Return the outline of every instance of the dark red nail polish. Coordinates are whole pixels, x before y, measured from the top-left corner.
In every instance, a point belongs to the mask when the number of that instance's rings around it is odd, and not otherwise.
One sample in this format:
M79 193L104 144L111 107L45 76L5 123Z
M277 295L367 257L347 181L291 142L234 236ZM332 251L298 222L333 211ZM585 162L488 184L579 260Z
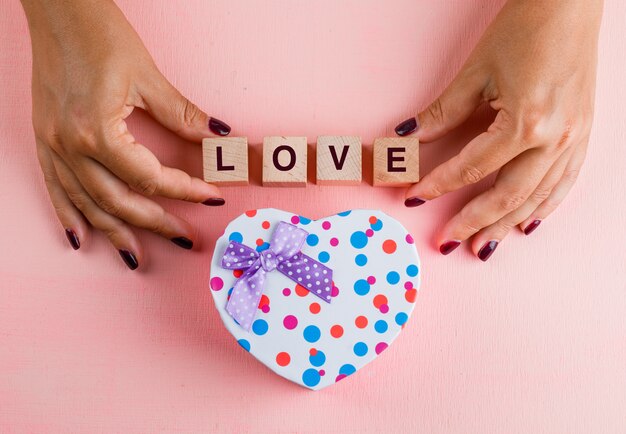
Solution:
M185 237L176 237L171 239L172 242L180 247L188 250L192 249L193 245L193 241Z
M395 127L395 131L398 136L404 136L412 133L416 131L419 127L416 117L413 117L402 122Z
M482 260L483 262L488 260L493 253L498 245L498 241L492 240L483 245L479 251L478 254L478 258Z
M68 240L71 246L74 250L78 250L80 247L80 242L75 232L71 229L65 229L65 233Z
M122 258L126 264L131 270L135 270L138 266L138 262L137 259L133 253L127 250L119 250L119 253Z
M221 206L225 204L225 200L222 198L210 198L201 203L208 206Z
M208 124L209 128L213 133L217 135L224 136L228 135L231 131L231 127L222 121L215 118L211 117Z
M523 232L524 232L525 235L529 235L530 234L540 225L541 221L542 220L536 219L535 219L528 225L526 227Z
M421 205L425 203L425 200L421 199L417 197L413 197L406 199L404 203L406 207L416 207Z
M441 254L446 255L447 255L453 251L458 247L460 246L461 242L456 240L451 240L453 241L448 241L442 244L439 249Z

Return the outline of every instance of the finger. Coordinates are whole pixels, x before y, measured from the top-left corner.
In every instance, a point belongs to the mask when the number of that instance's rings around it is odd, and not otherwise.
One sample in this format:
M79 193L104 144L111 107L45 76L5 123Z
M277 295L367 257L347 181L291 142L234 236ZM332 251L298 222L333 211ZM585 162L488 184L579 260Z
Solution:
M85 157L72 163L72 168L78 180L97 206L105 212L134 226L152 231L170 240L177 245L190 250L193 246L192 237L192 229L186 221L165 211L160 205L130 189L128 186L99 163L89 157Z
M136 269L143 257L143 252L140 244L135 235L127 224L120 219L105 212L95 204L93 200L85 190L70 168L67 165L57 154L51 153L52 160L60 181L72 202L82 213L92 226L105 233L107 237L116 249L128 267L132 270Z
M66 236L71 246L74 250L78 250L81 244L81 240L86 240L88 231L88 227L84 217L71 201L59 180L47 146L39 140L37 140L37 153L39 162L42 169L46 186L52 203L59 220L64 227Z
M159 73L157 79L144 81L139 89L145 108L159 123L185 139L199 143L203 138L216 135L225 136L231 132L231 127L224 122L208 115L180 93L169 81Z
M561 204L573 186L579 174L585 158L588 144L588 137L580 145L576 147L567 165L564 170L561 178L550 194L547 199L543 201L531 215L520 224L520 228L528 235Z
M511 229L522 222L530 216L536 209L551 193L554 188L561 178L568 162L571 158L574 148L570 148L561 155L552 166L528 199L517 209L509 213L496 222L479 231L472 239L472 249L478 257L480 251L484 246L488 246L490 242L494 241L499 244L504 239Z
M398 135L403 136L415 133L421 142L428 142L438 139L465 121L483 101L483 92L488 83L488 76L482 73L476 65L466 65L438 98L433 101L429 106L414 117L408 119L396 126L395 131Z
M138 192L146 196L155 195L214 206L226 203L217 187L198 178L192 177L182 170L163 166L151 151L144 146L135 142L133 137L128 132L104 144L91 156Z
M521 144L511 143L510 137L504 134L498 126L500 113L494 123L487 132L482 133L465 146L459 154L437 167L418 182L407 189L405 205L410 206L421 205L424 201L436 198L444 194L478 182L503 166L521 153L524 149Z
M493 186L488 190L470 201L465 207L446 224L438 237L438 246L450 241L464 241L482 229L494 223L520 207L529 197L537 187L557 157L544 148L536 148L525 152L504 166L500 171ZM480 255L481 259L486 260L488 251ZM496 244L492 246L491 252L496 248Z

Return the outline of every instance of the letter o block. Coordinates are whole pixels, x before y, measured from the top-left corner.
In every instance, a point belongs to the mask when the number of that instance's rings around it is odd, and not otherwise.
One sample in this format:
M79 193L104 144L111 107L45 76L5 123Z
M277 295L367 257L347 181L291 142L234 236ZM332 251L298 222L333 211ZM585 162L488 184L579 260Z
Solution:
M205 181L216 185L227 186L243 186L248 185L249 181L248 174L248 146L246 137L213 137L203 139L203 176Z
M402 187L408 186L419 181L419 139L411 137L396 138L377 138L374 143L373 150L373 186Z
M263 185L273 187L305 187L307 183L307 141L306 137L293 137L273 136L264 138L263 147Z

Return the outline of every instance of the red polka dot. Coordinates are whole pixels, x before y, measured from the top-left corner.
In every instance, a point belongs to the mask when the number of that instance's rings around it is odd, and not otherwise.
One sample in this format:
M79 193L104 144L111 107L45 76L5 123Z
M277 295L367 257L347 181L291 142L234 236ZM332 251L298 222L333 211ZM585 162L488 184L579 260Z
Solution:
M334 237L330 239L330 245L333 246L333 247L338 245L339 244L339 240L336 238Z
M315 302L310 304L309 309L311 313L315 314L319 313L321 308L319 304Z
M239 278L243 273L243 270L233 270L233 275L235 278Z
M268 229L270 228L270 224L269 221L263 221L262 224L262 228L264 229Z
M286 352L281 352L277 354L276 358L276 362L278 365L283 367L289 365L290 361L290 355Z
M369 219L369 223L373 225L374 224L376 224L378 220L377 217L373 216L370 216Z
M259 238L256 241L256 245L259 246L260 246L264 243L263 239Z
M223 280L219 277L215 276L217 277L213 277L210 281L210 286L212 290L217 291L221 290L223 287Z
M408 302L412 303L416 302L415 301L417 293L417 290L414 288L405 292L405 297Z
M317 353L317 349L315 348L311 348L309 352L309 353L311 356L315 356Z
M374 297L373 302L374 306L378 309L380 309L382 305L387 305L388 301L386 296L382 294L379 294Z
M299 216L295 216L295 215L291 217L291 221L294 225L299 223L300 221Z
M246 216L251 217L252 217L256 216L257 212L257 210L249 210L245 212Z
M260 299L258 307L260 308L264 306L269 304L270 302L270 301L267 295L263 294Z
M322 228L325 230L329 230L331 227L331 223L327 221L324 221L322 224Z
M297 284L295 288L295 291L298 296L303 297L307 296L309 293L309 291L305 288L299 284Z
M391 254L395 252L397 248L396 242L393 240L389 239L385 241L384 240L382 247L384 252L388 254Z
M373 284L376 283L376 278L373 276L368 276L367 281L371 286Z
M364 316L358 316L355 320L355 324L358 328L362 329L368 326L368 319Z
M330 330L331 336L333 336L335 338L339 338L343 335L344 331L342 326L338 325L333 325Z

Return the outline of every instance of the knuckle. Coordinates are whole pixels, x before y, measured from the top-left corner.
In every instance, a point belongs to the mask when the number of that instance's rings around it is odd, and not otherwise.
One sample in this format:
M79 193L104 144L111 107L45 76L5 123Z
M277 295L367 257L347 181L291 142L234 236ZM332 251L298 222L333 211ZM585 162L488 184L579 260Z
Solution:
M138 192L145 196L150 196L154 195L157 191L159 186L158 177L156 176L152 176L139 180L135 186Z
M532 200L535 202L540 202L538 203L545 201L550 195L553 189L549 188L539 187L533 192L532 196Z
M503 210L509 212L515 210L521 206L526 200L527 196L522 193L518 192L512 192L504 195L500 198L499 208Z
M194 126L197 122L201 114L200 109L188 99L184 98L182 104L181 110L182 118L182 128L189 128Z
M68 190L67 195L69 199L79 210L84 212L88 208L89 202L86 196L82 192L78 192L73 190Z
M567 183L568 184L573 184L577 179L580 173L580 168L572 168L565 170L562 177L563 182Z
M155 233L162 234L166 234L165 217L165 212L166 211L162 210L159 216L156 218L151 219L146 228L148 230Z
M435 124L441 125L445 125L445 116L441 100L442 99L438 98L434 101L428 106L427 111Z
M476 167L471 165L466 165L461 168L460 175L461 180L465 184L473 184L478 182L483 179L484 175L483 171Z
M124 207L121 202L115 198L111 197L101 197L96 200L97 205L106 213L117 217L121 216Z

